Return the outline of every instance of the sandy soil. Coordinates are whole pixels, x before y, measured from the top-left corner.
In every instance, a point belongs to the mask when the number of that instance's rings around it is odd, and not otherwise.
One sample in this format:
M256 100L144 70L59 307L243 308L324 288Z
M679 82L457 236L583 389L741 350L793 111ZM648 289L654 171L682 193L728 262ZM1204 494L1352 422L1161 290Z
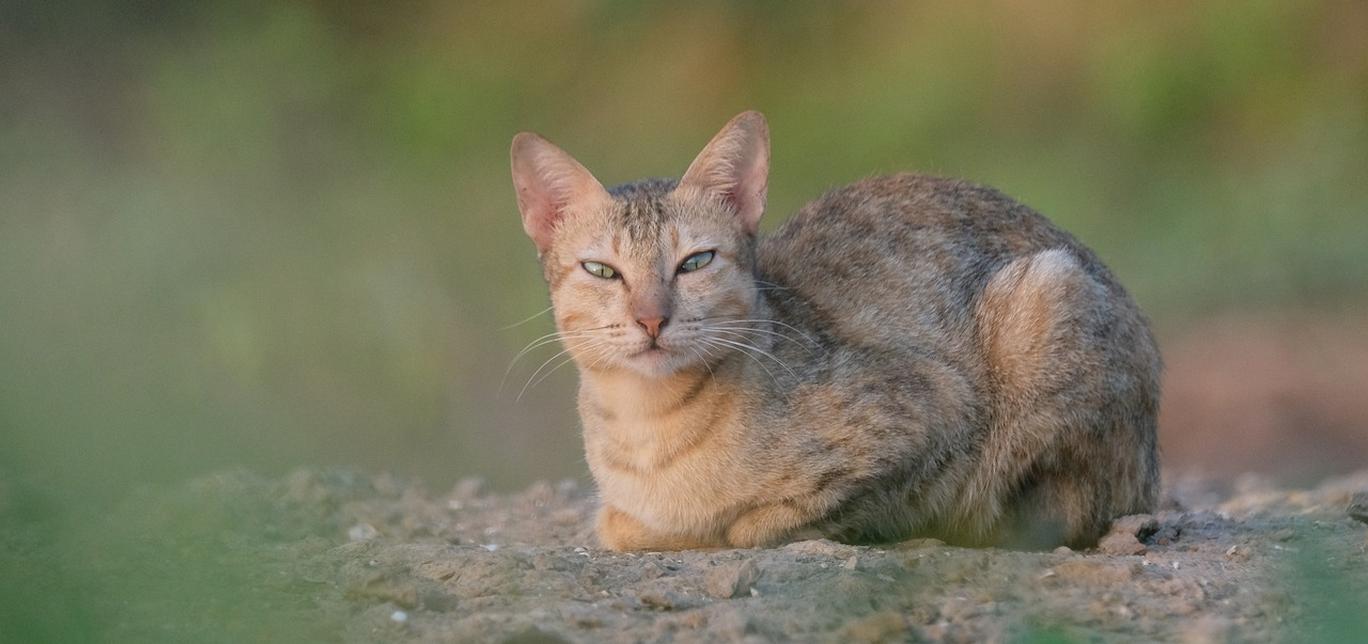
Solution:
M956 548L927 539L871 548L808 540L773 549L617 554L596 549L589 528L591 495L573 482L535 485L515 495L486 495L474 479L436 495L386 476L366 477L344 472L299 471L280 481L235 471L198 480L179 489L141 492L103 517L79 520L91 528L54 540L10 521L0 531L13 579L30 579L31 590L6 598L10 609L35 611L26 622L10 614L11 632L108 641L352 641L646 642L887 641L1342 641L1368 633L1368 496L1354 496L1368 491L1368 471L1306 491L1277 491L1248 478L1222 499L1192 481L1174 486L1169 511L1122 522L1100 551L1021 552Z

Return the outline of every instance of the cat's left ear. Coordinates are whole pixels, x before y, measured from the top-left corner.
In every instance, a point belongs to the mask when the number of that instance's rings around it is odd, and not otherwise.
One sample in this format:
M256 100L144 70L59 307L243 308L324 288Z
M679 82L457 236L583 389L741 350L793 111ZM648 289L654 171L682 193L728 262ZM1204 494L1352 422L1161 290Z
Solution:
M758 111L747 111L733 118L707 145L689 167L680 182L679 188L685 190L697 190L720 199L737 214L746 232L755 235L766 204L770 146L768 126L765 117Z
M514 137L511 148L512 177L525 231L534 242L540 255L548 250L553 242L555 231L566 218L602 206L611 200L609 194L587 169L567 153L535 133L523 132Z

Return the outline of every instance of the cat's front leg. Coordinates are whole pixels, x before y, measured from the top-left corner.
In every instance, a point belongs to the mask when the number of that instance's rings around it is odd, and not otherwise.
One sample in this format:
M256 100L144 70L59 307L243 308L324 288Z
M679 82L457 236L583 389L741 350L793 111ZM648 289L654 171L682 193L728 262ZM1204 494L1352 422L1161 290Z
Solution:
M751 509L739 516L727 530L726 539L730 546L740 548L750 548L772 546L792 537L802 528L818 518L819 513L801 504L789 501L779 503L764 505Z
M648 550L671 551L716 547L715 543L708 543L692 537L662 534L652 530L640 521L610 505L604 504L598 513L597 532L600 543L606 548L616 551L635 551Z

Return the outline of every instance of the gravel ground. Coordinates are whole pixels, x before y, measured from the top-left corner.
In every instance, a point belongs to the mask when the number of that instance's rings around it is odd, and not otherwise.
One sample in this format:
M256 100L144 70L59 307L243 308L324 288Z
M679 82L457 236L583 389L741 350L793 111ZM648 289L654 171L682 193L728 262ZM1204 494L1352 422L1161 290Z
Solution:
M1350 641L1368 630L1368 470L1303 491L1277 490L1248 478L1222 495L1191 481L1172 486L1167 510L1119 521L1097 551L1024 552L951 547L934 540L914 540L877 548L807 540L772 549L616 554L596 548L591 534L592 498L574 482L539 483L516 495L487 495L477 480L466 480L442 495L388 477L303 469L283 479L266 479L241 471L220 473L171 490L143 490L101 517L68 517L60 526L25 520L23 495L0 483L0 569L7 570L0 598L0 639L96 639L106 641L494 641L498 642L1043 641Z

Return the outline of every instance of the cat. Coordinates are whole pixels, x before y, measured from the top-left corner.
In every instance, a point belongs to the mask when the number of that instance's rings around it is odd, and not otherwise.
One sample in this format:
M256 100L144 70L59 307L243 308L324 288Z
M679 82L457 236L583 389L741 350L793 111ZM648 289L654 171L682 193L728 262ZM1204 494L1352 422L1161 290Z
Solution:
M567 153L533 132L519 133L511 145L512 175L524 229L535 245L549 290L559 337L580 372L578 403L587 460L602 500L595 528L602 546L616 551L769 547L794 539L820 537L851 543L888 542L921 535L969 545L1086 546L1095 543L1115 517L1154 510L1159 477L1155 439L1161 360L1145 316L1095 254L1047 219L995 190L956 180L907 173L871 178L826 193L763 238L758 231L767 196L769 132L765 117L754 111L737 115L710 141L679 180L647 180L607 189Z

